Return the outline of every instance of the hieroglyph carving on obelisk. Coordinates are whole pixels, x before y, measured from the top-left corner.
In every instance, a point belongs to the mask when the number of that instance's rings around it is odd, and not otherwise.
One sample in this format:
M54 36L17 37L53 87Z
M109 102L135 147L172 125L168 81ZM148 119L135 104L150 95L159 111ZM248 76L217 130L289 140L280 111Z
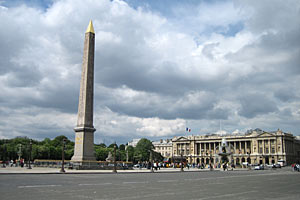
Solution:
M75 143L74 154L71 161L86 161L90 160L92 161L96 160L94 153L94 135L95 129L93 125L93 109L94 87L94 60L95 38L95 34L93 26L92 21L90 21L87 29L85 35L84 49L83 56L82 70L80 86L80 91L78 109L78 114L77 125L75 129Z

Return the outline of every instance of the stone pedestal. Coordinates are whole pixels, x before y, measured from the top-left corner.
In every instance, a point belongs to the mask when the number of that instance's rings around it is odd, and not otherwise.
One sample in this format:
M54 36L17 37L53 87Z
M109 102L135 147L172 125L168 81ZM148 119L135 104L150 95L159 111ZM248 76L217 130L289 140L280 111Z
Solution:
M96 159L94 153L94 135L95 129L93 128L78 128L78 127L74 129L75 131L75 143L74 156L72 157L72 161L78 161L76 162L83 161L95 161Z

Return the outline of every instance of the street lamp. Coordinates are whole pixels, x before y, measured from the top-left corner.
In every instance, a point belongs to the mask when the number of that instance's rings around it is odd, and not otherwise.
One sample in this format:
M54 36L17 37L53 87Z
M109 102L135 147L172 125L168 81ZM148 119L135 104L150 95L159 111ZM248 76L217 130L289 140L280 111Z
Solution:
M116 164L116 141L114 144L114 165L113 172L116 173L117 173Z
M126 154L126 161L128 164L129 159L128 154L128 145L125 146Z
M32 139L30 139L29 148L29 164L28 169L32 169L31 166L31 160L32 146Z
M214 170L212 168L212 151L210 149L209 153L210 159L210 165L209 163L210 167L210 171Z
M65 163L65 147L66 139L64 138L62 142L62 164L60 172L63 173L65 173L64 165Z
M185 171L183 169L183 152L184 150L182 148L181 153L181 172Z
M19 157L18 161L19 160L20 161L21 160L22 152L22 144L19 144L18 146L19 148L17 153Z
M2 156L3 160L3 166L1 167L6 168L6 151L7 153L6 144L5 145L6 141L4 139L3 150L3 158Z
M247 152L248 156L247 165L248 163L248 170L251 170L251 165L250 167L249 161L251 161L250 158L250 152Z
M154 172L153 167L153 154L151 149L149 150L150 152L150 163L151 167L150 165L150 171L153 172Z

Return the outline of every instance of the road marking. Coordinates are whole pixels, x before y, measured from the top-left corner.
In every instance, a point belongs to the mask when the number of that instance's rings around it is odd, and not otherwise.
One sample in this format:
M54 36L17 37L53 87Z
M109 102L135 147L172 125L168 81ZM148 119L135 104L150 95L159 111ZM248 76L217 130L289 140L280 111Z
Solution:
M202 200L216 198L223 198L227 199L228 197L232 197L240 195L244 195L245 194L259 192L256 190L251 191L243 192L239 193L235 193L225 194L212 196L200 198L198 198L198 200Z
M287 175L292 173L283 173L285 172L278 173L274 172L276 173L260 174L253 174L239 175L235 175L229 176L231 175L219 177L209 177L203 178L187 179L183 179L186 181L191 181L208 180L223 179L232 178L236 178L247 177L264 176L282 175Z
M175 182L179 180L160 180L156 182L166 183L169 182Z
M150 183L148 182L123 182L123 184L135 184L146 183Z
M77 184L80 186L99 186L100 185L101 186L106 185L110 185L113 183L99 183L97 184Z
M25 186L18 186L18 188L34 188L49 187L54 187L63 186L61 185L29 185Z

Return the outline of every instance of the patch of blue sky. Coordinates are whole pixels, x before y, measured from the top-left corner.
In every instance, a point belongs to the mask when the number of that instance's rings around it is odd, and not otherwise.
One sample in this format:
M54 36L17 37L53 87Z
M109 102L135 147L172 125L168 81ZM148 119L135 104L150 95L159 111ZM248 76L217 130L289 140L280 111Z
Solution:
M163 0L124 0L130 6L135 9L141 7L146 10L157 13L162 16L168 19L168 21L180 30L187 33L195 36L199 35L203 35L207 36L213 33L221 34L227 37L233 36L244 28L244 25L242 19L230 18L222 25L223 17L215 17L215 20L210 19L215 16L213 15L218 15L218 12L222 12L221 15L226 17L226 12L228 12L229 17L233 7L233 2L230 0ZM209 13L202 15L198 13L202 13L200 12ZM221 21L214 21L219 19ZM207 23L205 19L209 21Z
M10 7L14 7L22 5L26 5L30 7L41 8L39 9L45 10L50 7L53 3L54 0L2 0L1 2L0 0L0 5L10 8Z
M129 6L135 9L139 8L137 7L142 7L142 8L153 12L157 12L161 14L163 16L168 18L169 17L173 17L175 13L174 14L173 8L176 7L195 7L202 3L211 4L224 2L229 0L124 0Z
M238 33L244 29L244 24L241 20L240 22L233 24L229 24L225 29L223 28L224 29L219 32L219 33L227 37L235 36Z

